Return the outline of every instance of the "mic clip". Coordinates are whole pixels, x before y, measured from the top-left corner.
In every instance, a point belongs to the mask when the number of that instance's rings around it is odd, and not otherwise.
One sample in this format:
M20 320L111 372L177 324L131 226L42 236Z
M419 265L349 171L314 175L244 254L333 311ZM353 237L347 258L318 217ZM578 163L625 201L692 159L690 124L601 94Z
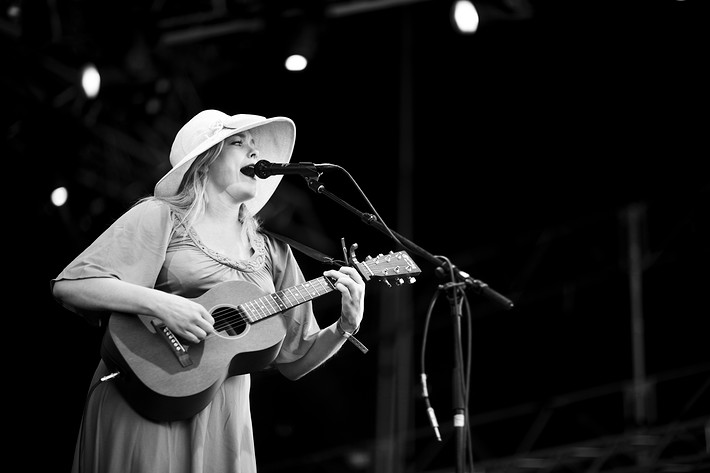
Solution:
M304 177L307 182L308 187L314 192L318 194L322 193L325 189L324 185L318 180L320 176L320 174L316 175L318 176L312 177Z

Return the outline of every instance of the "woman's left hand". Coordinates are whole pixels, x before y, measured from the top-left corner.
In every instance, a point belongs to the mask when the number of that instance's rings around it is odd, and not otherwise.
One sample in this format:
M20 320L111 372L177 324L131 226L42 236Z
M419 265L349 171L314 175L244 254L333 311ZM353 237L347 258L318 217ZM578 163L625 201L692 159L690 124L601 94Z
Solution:
M341 325L343 329L351 333L355 331L359 327L363 317L364 309L365 284L361 276L354 268L345 266L337 270L328 270L324 272L324 276L335 279L335 287L341 294Z

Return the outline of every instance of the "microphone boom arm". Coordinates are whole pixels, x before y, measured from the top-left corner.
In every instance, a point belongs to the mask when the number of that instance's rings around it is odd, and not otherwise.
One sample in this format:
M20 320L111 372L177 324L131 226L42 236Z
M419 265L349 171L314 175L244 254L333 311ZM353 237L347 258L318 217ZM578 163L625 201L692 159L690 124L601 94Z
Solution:
M327 190L323 184L318 181L317 178L306 178L309 188L318 194L324 195L353 213L359 216L361 220L377 229L386 235L393 234L405 248L417 254L435 266L446 272L452 271L457 281L465 284L466 288L472 289L474 293L482 295L506 309L512 309L514 304L511 300L491 288L485 283L479 280L471 278L466 272L461 271L454 265L449 265L448 261L443 261L429 252L393 230L387 228L372 214L362 212Z

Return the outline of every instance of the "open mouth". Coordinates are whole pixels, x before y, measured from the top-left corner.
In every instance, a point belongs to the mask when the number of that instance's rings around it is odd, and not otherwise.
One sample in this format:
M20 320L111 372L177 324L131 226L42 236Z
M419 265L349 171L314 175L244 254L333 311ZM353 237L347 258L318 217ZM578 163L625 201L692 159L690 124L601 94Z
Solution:
M250 177L254 177L255 176L254 165L249 165L240 169L240 172L245 175Z

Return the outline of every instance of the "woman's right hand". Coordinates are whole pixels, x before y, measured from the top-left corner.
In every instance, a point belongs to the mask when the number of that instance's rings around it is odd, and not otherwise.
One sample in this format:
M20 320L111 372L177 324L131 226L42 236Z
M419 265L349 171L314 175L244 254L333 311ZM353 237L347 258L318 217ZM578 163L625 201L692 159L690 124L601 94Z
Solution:
M213 327L215 322L208 310L198 303L178 295L164 293L166 297L155 310L155 316L161 319L170 330L176 335L189 342L198 343L203 340L210 334L217 333Z

